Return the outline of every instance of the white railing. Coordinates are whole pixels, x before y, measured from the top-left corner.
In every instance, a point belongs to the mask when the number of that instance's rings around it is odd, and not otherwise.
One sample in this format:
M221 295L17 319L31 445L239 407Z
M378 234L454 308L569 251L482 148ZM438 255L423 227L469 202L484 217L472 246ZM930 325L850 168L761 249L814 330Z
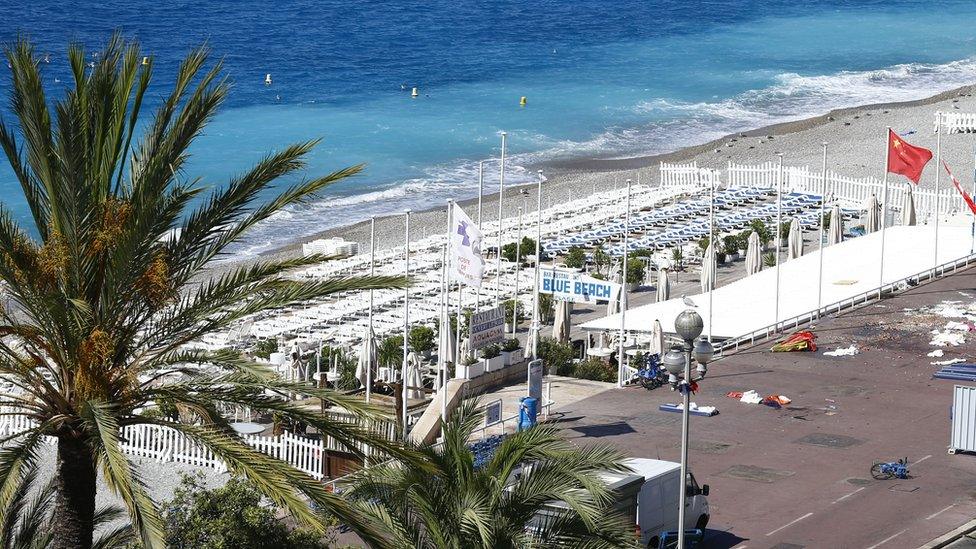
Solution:
M735 164L729 162L727 168L727 173L726 177L729 188L742 187L754 187L770 189L776 189L778 181L777 178L778 172L777 164L773 162L768 162L757 165L751 165Z
M901 285L910 287L908 283L927 279L932 280L945 275L950 268L953 274L960 266L965 267L976 259L976 254L962 257L905 277L895 281L867 290L856 295L836 302L822 305L818 308L777 322L742 335L724 340L716 345L716 352L719 357L723 356L726 351L737 351L739 347L745 345L752 346L757 341L770 338L784 332L789 329L793 329L831 313L837 314L844 310L873 301L885 293L894 293Z
M937 132L940 124L948 130L948 133L976 132L976 113L954 112L936 112L935 130Z
M696 162L680 164L660 162L661 187L697 187L701 186L701 171L698 167Z

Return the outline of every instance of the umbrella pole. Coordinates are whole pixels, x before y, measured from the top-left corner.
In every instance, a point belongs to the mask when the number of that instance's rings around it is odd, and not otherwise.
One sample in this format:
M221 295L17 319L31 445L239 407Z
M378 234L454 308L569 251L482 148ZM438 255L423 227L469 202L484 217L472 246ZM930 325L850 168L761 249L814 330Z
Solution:
M878 299L881 300L884 283L884 260L886 219L888 196L888 167L890 148L889 144L890 140L891 128L888 126L885 136L885 154L883 184L883 198L881 218L881 237L880 250L879 273L879 280Z
M442 432L447 420L447 411L448 363L449 357L445 354L450 338L450 305L449 301L452 248L452 237L451 230L453 226L453 200L447 199L447 224L446 229L444 272L442 288L442 297L444 321L442 328L441 339L443 343L443 348L439 350L439 361L441 365L441 381L440 388L442 404L441 411ZM458 333L460 330L460 320L458 316ZM451 361L456 364L454 357L450 357Z
M825 204L827 197L827 143L823 142L822 165L821 196L819 214L819 227L818 231L819 253L818 288L817 297L817 310L816 317L820 318L820 310L822 303L822 285L823 271L824 249L824 224Z
M366 343L369 347L371 358L375 355L372 348L375 344L374 337L373 317L374 301L374 291L370 288L369 293L368 333L369 340ZM375 216L371 216L370 235L370 263L369 272L370 276L374 276L375 272ZM371 399L373 377L372 377L373 362L371 359L368 365L367 364L365 401L369 403Z

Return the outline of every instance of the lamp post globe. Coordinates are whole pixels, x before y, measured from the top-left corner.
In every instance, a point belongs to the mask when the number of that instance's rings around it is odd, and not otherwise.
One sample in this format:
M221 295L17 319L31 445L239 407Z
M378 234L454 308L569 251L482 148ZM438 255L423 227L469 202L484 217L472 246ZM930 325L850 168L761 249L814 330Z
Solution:
M681 348L677 346L672 346L668 352L664 356L662 360L664 366L671 376L680 376L683 372L686 360L685 355Z
M692 342L701 335L704 325L702 317L695 311L691 309L687 309L679 314L675 320L675 333L686 342Z
M693 358L700 364L708 364L712 359L714 355L714 349L711 343L706 338L702 338L695 342L693 349Z

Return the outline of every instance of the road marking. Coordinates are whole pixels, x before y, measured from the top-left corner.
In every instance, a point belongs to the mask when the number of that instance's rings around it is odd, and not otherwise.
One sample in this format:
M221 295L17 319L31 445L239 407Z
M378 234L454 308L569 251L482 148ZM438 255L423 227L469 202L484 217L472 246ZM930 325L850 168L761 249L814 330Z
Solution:
M956 505L952 504L937 512L932 514L927 517L926 516L926 520L930 520L934 518L944 512L950 509Z
M810 512L770 532L765 535L770 536L798 522L806 518L807 518L814 513Z
M889 537L882 540L878 543L867 548L868 549L875 549L880 546L892 540L903 533L907 531L907 528L906 528Z
M862 487L857 489L852 492L845 495L833 501L832 504L835 504L854 495L855 494L865 489L866 489L866 487Z
M928 459L932 457L932 455L927 455L922 458L915 461L914 464L917 464Z

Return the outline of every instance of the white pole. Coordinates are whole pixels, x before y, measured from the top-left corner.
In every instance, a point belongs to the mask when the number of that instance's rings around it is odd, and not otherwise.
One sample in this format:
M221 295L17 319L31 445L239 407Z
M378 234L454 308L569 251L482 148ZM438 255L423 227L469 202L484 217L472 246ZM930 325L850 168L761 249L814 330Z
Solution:
M971 247L970 254L972 255L976 246L976 217L971 217ZM976 148L974 148L974 163L973 182L973 186L972 195L976 197ZM937 170L939 167L937 165Z
M370 268L369 270L370 276L374 276L375 272L375 216L371 216L370 241ZM368 335L368 337L374 338L373 310L374 308L374 291L370 288L369 293ZM371 399L372 377L372 366L371 362L367 367L367 379L365 397L366 402L369 403ZM375 339L367 343L370 345L375 345Z
M934 261L932 278L934 279L937 273L936 271L939 264L938 253L939 219L941 200L941 173L942 169L941 150L942 111L936 113L938 125L936 129L937 137L936 156L937 160L935 173L936 171L935 191L936 195L935 208L935 233L934 237L935 241Z
M817 317L820 318L820 310L822 303L822 285L823 271L824 249L824 225L825 203L827 199L827 142L822 143L823 148L822 159L822 182L818 232L819 238L819 257L817 313Z
M685 350L685 357L684 378L681 383L683 387L682 430L680 470L679 499L678 549L686 547L685 542L686 503L687 491L688 463L688 459L690 403L690 376L691 348Z
M632 181L629 177L626 181L626 192L624 221L622 274L620 291L618 295L620 312L621 314L619 334L618 377L618 387L623 387L624 383L625 335L625 320L626 308L625 310L627 279L627 267L629 236L629 229L630 207Z
M403 359L401 376L402 386L402 431L403 439L406 440L408 432L407 419L407 412L408 406L407 397L408 393L407 388L407 367L409 324L409 287L405 287L403 337ZM410 216L411 210L405 210L405 233L404 256L405 260L404 271L404 276L409 276L410 238Z
M516 267L515 274L515 281L513 305L513 313L512 336L514 339L516 336L518 322L517 309L519 294L519 284L520 268L521 264L520 259L522 232L522 213L523 209L520 205L517 210L518 214L518 221L516 241L515 256Z
M781 263L780 259L781 239L782 215L782 198L783 176L783 155L779 152L778 157L777 205L777 220L774 232L776 256L775 303L775 323L774 332L779 332L779 311L780 289L780 269Z
M709 294L708 331L707 336L710 343L712 340L713 310L713 292L717 283L717 252L719 243L715 233L714 216L715 182L717 178L717 174L713 171L710 178L710 197L709 220L709 241L712 245L712 254L708 259L712 268L712 278L709 289Z
M478 228L480 233L482 226L483 195L484 187L484 161L479 161L479 175L478 180L479 180L478 203ZM474 309L477 311L480 306L480 298L481 290L480 285L476 289L476 301Z
M447 292L447 269L449 241L444 243L442 254L442 265L440 285L441 290L439 308L438 366L440 381L438 388L439 393L442 398L441 415L442 427L446 421L446 391L443 391L447 385L448 374L447 357L443 351L443 345L446 341L445 331L449 328L449 319L448 306L446 298Z
M883 197L881 217L881 234L879 270L879 280L878 299L881 300L884 283L884 254L885 246L886 220L888 196L888 167L890 148L890 140L891 128L887 127L885 134L885 154L883 184Z
M451 255L452 231L453 199L447 199L445 252L442 302L444 303L442 328L446 331L440 337L446 346L448 340L450 323L449 322L450 306L449 301L451 273ZM440 361L442 366L441 375L441 418L442 426L446 425L447 417L448 357L444 356ZM450 357L452 363L456 364L454 357ZM458 332L461 325L458 324ZM439 355L444 354L439 351Z
M501 286L500 288L502 274L501 265L501 251L503 243L503 233L502 229L503 225L503 203L504 189L505 159L507 132L501 132L501 149L500 172L498 200L498 244L496 258L496 290L495 303L496 307L501 306Z
M540 291L539 293L540 279L541 247L542 229L542 189L543 175L542 170L538 170L537 197L537 226L535 252L534 279L533 286L534 298L533 303L532 336L532 359L538 358L537 353L539 338L541 309L540 308Z

